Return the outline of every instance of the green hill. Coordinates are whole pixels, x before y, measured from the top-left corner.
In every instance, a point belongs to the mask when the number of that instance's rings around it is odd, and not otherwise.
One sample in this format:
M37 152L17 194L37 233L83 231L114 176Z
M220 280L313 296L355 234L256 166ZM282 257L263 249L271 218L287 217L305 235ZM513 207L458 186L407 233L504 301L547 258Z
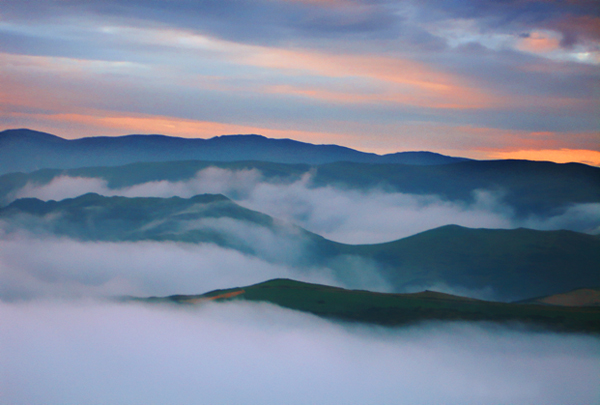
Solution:
M276 279L253 285L223 290L216 290L202 295L178 295L162 298L154 297L140 300L146 302L188 304L194 305L210 301L225 301L234 299L250 301L267 302L291 309L314 314L326 318L371 324L390 326L398 326L427 321L483 321L501 323L519 323L531 326L547 328L552 330L600 333L600 308L585 307L581 308L552 307L539 305L491 302L472 299L428 291L411 294L393 294L377 293L360 290L350 290L322 285L305 283L287 279Z
M192 243L211 243L252 254L257 254L252 238L238 235L233 228L244 226L251 229L265 229L283 240L295 239L310 240L313 235L298 227L281 223L267 215L241 207L222 195L205 194L186 199L178 197L164 198L142 197L135 198L119 197L105 197L92 192L79 197L57 201L43 201L33 198L26 198L17 200L6 207L0 209L0 216L8 225L8 230L25 229L73 238L84 241L174 241Z
M341 251L373 259L382 266L382 271L393 285L412 286L417 289L427 288L443 282L446 286L459 286L476 291L491 287L495 299L516 300L521 298L553 294L582 287L600 286L600 272L597 267L600 262L600 237L569 231L541 231L526 229L505 230L491 229L473 229L452 225L448 225L395 241L376 245L343 246Z
M393 242L369 245L350 245L333 242L293 225L282 223L267 215L241 207L222 195L201 195L190 198L144 198L106 197L95 194L87 194L78 198L46 202L36 199L21 199L0 210L0 215L6 231L27 229L87 241L174 241L190 243L212 243L286 265L331 271L345 285L361 285L354 280L357 274L382 278L396 292L433 288L461 291L468 295L509 301L554 294L573 289L600 286L600 237L568 231L555 231L470 229L453 225L441 227ZM294 259L276 253L291 247L297 252Z

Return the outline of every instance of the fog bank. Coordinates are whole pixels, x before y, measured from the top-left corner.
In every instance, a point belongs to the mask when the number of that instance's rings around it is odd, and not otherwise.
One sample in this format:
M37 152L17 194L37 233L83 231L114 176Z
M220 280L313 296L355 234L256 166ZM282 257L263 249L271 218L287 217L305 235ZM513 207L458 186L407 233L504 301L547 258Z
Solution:
M314 187L310 173L295 182L267 181L258 170L229 170L217 168L208 168L198 172L193 179L175 182L161 181L145 183L121 189L110 189L105 181L97 178L59 177L44 186L29 184L15 193L11 198L30 197L59 200L91 192L105 195L169 197L173 196L188 197L204 193L221 193L244 206L296 224L329 239L346 243L377 243L390 241L444 225L451 224L477 228L512 228L525 227L542 230L565 229L583 232L600 233L600 203L575 204L564 212L548 217L516 218L513 209L502 201L502 192L485 190L476 191L471 202L449 201L435 195L420 195L391 192L377 188L366 191L344 189L332 186Z
M294 265L296 249L279 249L279 262L273 262L260 257L225 248L212 244L197 244L165 242L83 242L65 238L41 237L21 233L0 236L0 300L12 301L40 297L102 297L119 295L162 296L177 294L198 294L217 289L248 285L275 278L287 278L316 283L386 292L392 289L382 278L374 264L348 256L333 261L326 266L317 267Z
M538 333L481 325L455 324L437 324L401 329L389 329L339 325L311 316L265 304L245 303L212 304L186 309L155 305L38 301L25 303L0 303L0 371L0 402L7 404L47 405L204 403L211 404L416 404L590 404L598 402L600 392L597 384L600 373L600 340L592 337Z

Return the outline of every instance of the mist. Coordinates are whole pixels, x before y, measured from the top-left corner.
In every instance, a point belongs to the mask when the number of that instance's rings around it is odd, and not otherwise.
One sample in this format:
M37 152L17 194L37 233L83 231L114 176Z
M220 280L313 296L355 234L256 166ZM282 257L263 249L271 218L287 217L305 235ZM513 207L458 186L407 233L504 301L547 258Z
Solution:
M590 233L600 233L600 203L575 204L562 212L550 217L517 218L512 208L502 201L502 193L498 191L481 190L475 191L471 202L449 201L435 195L419 195L391 192L377 188L366 191L347 189L331 186L314 187L310 172L295 182L285 182L281 180L266 180L258 170L229 170L212 167L202 170L192 179L175 182L161 181L144 183L121 189L111 189L103 179L60 176L45 185L28 184L13 194L11 198L34 197L44 200L59 200L91 192L109 196L116 195L132 197L145 196L168 197L176 196L187 197L204 193L221 193L243 206L295 224L334 241L354 244L387 242L448 224L477 228L511 229L521 227L543 230L565 229Z
M339 324L308 315L266 304L241 302L204 305L192 308L136 304L121 304L93 301L42 301L0 303L0 371L0 402L8 404L80 405L101 403L124 404L204 403L215 404L461 404L590 404L598 402L600 392L597 384L600 373L600 340L595 337L537 332L485 324L436 323L406 328L394 329Z
M427 323L409 327L389 328L339 323L264 303L232 302L191 307L114 302L105 298L129 295L145 297L203 293L215 289L249 285L278 277L372 291L392 291L375 264L364 258L343 255L317 266L306 262L305 239L292 223L334 240L351 243L384 242L450 223L473 227L502 228L525 226L541 229L574 228L592 231L600 226L600 204L579 204L554 217L517 220L498 192L479 190L470 203L444 200L438 196L411 195L376 189L365 191L313 186L310 174L294 182L268 181L256 170L234 171L208 168L187 181L146 183L112 190L103 179L60 177L45 185L29 184L12 196L59 200L93 191L102 195L186 197L204 193L222 193L242 205L281 219L273 229L228 218L205 218L181 223L181 229L211 229L227 235L231 248L209 243L80 241L54 235L49 230L0 227L0 403L49 405L201 403L288 404L591 404L600 401L600 339L596 336L539 332L517 325L497 325L486 323ZM471 291L441 284L426 288L482 298L495 295L490 289Z
M289 245L287 251L282 247L277 251L279 262L268 261L264 258L211 244L198 244L167 242L83 242L70 239L18 233L6 235L0 239L0 301L29 300L40 297L68 298L81 297L104 297L128 295L141 296L164 296L176 294L199 294L216 289L249 285L275 278L287 278L348 288L361 288L388 293L392 288L380 275L376 266L364 260L349 256L340 258L324 266L295 265L294 261L300 246Z

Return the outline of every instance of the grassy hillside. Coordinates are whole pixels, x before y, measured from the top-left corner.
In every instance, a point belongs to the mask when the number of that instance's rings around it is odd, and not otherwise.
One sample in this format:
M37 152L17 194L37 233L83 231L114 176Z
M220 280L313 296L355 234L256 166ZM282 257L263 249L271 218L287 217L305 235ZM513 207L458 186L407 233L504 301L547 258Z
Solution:
M214 291L200 295L178 295L162 298L151 298L143 300L149 302L172 302L182 304L200 304L207 301L221 301L235 299L251 301L267 302L287 308L310 313L327 318L389 326L396 326L425 321L463 321L514 322L561 331L571 331L600 333L600 308L571 308L524 304L490 302L427 291L413 294L387 294L356 290L351 290L284 279L276 279L250 286Z
M374 245L342 246L341 251L371 258L381 264L383 272L394 285L413 286L418 289L441 283L451 286L460 286L476 291L490 287L494 297L506 300L516 300L520 298L553 294L576 288L600 286L600 273L597 268L600 261L600 237L568 231L539 231L527 229L503 230L466 228L454 225L448 225L392 242Z
M176 241L192 243L213 243L272 260L274 256L263 256L265 243L271 252L278 250L278 246L291 246L302 251L298 259L285 265L330 269L344 283L363 271L381 277L397 292L430 288L456 288L471 294L509 301L554 294L577 288L600 286L600 237L568 231L555 231L470 229L457 226L445 226L392 242L372 245L350 245L333 242L295 226L281 223L267 215L241 207L222 195L201 195L190 198L142 198L106 197L95 194L88 194L77 198L44 202L37 199L21 199L0 210L0 219L4 220L6 229L29 229L89 241ZM371 263L358 269L350 267L353 263ZM288 260L285 255L277 255L279 261Z

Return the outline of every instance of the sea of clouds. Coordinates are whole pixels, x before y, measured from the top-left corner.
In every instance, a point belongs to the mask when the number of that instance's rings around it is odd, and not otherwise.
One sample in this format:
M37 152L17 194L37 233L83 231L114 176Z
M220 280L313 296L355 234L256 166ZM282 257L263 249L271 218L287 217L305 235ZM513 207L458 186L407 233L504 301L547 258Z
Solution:
M205 403L210 404L407 404L511 404L593 404L600 400L600 340L594 337L566 334L545 333L486 324L436 323L397 329L338 324L309 315L260 303L208 304L192 308L173 307L153 304L119 303L96 301L34 300L12 303L0 302L0 374L0 404L48 405Z
M403 328L387 328L342 324L266 304L237 302L186 307L116 302L107 298L124 295L155 296L202 293L213 289L247 285L281 277L345 287L386 291L390 288L372 264L346 256L319 268L302 265L302 239L278 238L260 227L228 221L210 220L197 225L225 231L254 249L255 255L211 244L192 244L169 242L83 242L50 234L0 227L0 404L163 404L167 403L322 404L591 404L600 401L600 339L590 336L539 332L513 325L430 323ZM476 192L472 203L446 201L436 196L419 196L378 190L362 191L312 186L310 174L295 182L269 182L256 170L234 171L212 168L199 172L193 179L177 182L155 182L111 190L103 179L60 177L45 185L29 184L11 196L59 200L92 191L104 195L186 197L204 193L222 193L242 205L299 225L334 240L351 243L385 242L449 223L475 227L502 228L525 226L541 229L599 227L599 204L576 205L559 216L516 221L512 209L501 202L501 195L487 191Z
M322 263L310 263L305 239L291 228L284 224L281 231L246 223L238 225L236 220L207 218L208 224L202 223L194 226L217 229L238 246L245 246L250 252L209 243L198 244L168 241L141 241L129 242L83 241L54 235L46 232L15 230L0 221L0 300L16 301L42 297L76 298L132 295L137 296L163 296L177 294L197 294L216 289L248 285L275 278L286 278L315 283L385 292L390 292L394 289L383 277L376 263L368 259L349 255L341 255Z

